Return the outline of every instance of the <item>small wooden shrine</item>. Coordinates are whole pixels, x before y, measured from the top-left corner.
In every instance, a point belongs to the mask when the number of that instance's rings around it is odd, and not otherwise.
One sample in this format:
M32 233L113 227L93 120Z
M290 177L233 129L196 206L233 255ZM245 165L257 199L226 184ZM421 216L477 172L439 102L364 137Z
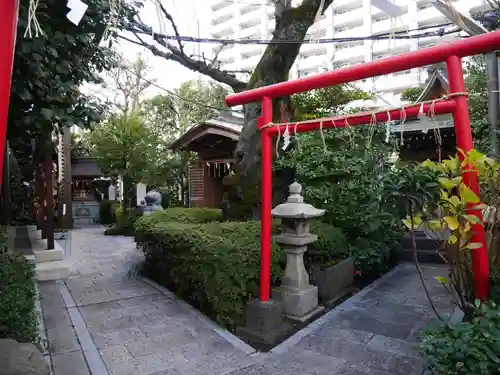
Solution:
M396 139L400 142L400 148L399 159L406 161L410 161L421 162L427 159L437 161L442 160L456 153L456 143L453 119L451 114L446 114L408 120L403 123L401 122L391 127L391 132ZM426 102L439 99L449 93L449 86L448 79L445 67L441 65L434 65L428 68L429 77L417 102Z
M71 159L72 209L72 216L74 224L90 224L99 216L99 201L102 197L95 185L95 181L103 176L103 175L96 163L96 159L89 156L78 156Z
M196 161L191 163L188 168L189 205L193 207L220 207L224 193L223 181L224 177L231 173L234 156L234 150L243 126L243 118L226 114L222 114L217 117L206 121L191 128L174 142L171 147L176 152L188 151L195 152L198 157Z

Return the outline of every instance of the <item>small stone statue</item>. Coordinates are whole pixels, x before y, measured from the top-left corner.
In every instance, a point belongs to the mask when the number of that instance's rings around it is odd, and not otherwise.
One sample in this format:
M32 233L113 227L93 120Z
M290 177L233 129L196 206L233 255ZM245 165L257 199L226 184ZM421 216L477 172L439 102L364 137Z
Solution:
M152 212L164 210L161 204L162 202L162 198L161 193L158 192L154 190L150 190L146 195L144 199L144 200L146 204L143 208L143 215L148 215L152 213Z

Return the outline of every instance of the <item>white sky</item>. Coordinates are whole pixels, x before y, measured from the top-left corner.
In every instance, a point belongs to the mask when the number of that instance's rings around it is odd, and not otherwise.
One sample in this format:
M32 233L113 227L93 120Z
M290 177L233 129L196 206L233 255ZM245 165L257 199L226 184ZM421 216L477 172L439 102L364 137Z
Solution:
M155 56L145 48L139 46L121 39L113 46L128 60L133 61L139 52L145 58L152 70L148 78L154 78L156 84L170 90L178 87L184 82L198 78L198 74L175 62L166 60L160 57ZM200 36L204 36L208 35L207 27L203 27L204 21L202 14L207 13L207 0L162 0L162 3L172 15L175 21L181 35L196 36L198 32L198 23ZM143 22L158 31L166 34L173 35L173 31L167 20L166 27L160 27L160 22L157 15L154 0L145 0L144 8L140 11L140 16ZM110 93L108 89L94 86L87 86L83 89L100 97L114 97L114 94ZM199 54L203 49L208 50L206 45L191 43L185 43L185 50L188 55L192 53ZM164 92L158 88L154 87L150 87L145 94L145 97L150 97ZM135 38L131 33L130 35L131 40Z

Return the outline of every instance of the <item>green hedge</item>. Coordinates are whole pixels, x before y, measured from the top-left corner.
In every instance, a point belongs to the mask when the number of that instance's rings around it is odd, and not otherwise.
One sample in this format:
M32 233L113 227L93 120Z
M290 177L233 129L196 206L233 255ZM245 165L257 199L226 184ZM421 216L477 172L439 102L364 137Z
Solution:
M34 275L34 266L28 263L22 254L8 254L4 253L0 255L0 338L11 338L19 342L28 342L37 343L38 339L37 316L35 308L35 296L36 298Z
M162 211L158 211L144 217L143 220L146 220L150 222L169 222L169 221L185 223L205 223L222 220L221 209L203 208L195 208L173 207L174 208L169 208Z
M246 303L257 295L259 282L260 241L259 236L260 222L233 222L198 224L190 224L174 222L160 222L152 225L150 221L140 219L136 225L136 240L145 252L145 262L143 268L145 275L161 284L173 289L176 293L227 328L232 329L237 325L242 323L243 311ZM273 242L272 247L272 283L277 283L282 269L283 259L281 249Z
M112 200L103 200L100 202L99 213L100 219L100 223L106 225L112 224L116 222L116 210L118 209L119 205L118 201Z
M244 307L249 300L257 296L259 284L260 244L260 221L236 222L238 221L220 222L220 210L191 208L174 208L142 217L135 223L135 233L136 241L145 253L145 261L142 270L146 276L169 288L226 327L232 329L242 322ZM341 231L329 225L321 223L313 223L312 231L318 231L319 241L312 247L328 257L338 257L346 253L345 239ZM285 264L282 250L272 241L272 272L271 281L273 285L279 285L280 277ZM279 220L273 220L273 233L279 233Z
M134 236L134 226L136 222L142 215L142 209L139 207L137 207L132 209L129 213L125 215L121 210L117 210L116 219L116 223L111 227L105 230L104 235L113 235Z

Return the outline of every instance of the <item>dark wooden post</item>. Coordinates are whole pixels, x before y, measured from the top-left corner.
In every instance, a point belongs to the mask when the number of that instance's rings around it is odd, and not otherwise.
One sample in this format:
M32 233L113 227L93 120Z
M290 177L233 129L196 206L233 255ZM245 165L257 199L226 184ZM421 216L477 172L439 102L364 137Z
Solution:
M42 231L42 239L47 239L47 222L46 218L47 212L47 203L46 199L47 193L47 181L45 167L45 161L43 160L44 156L42 156L42 160L39 165L41 176L41 185L39 198L40 200L40 209L41 207L40 216L40 223Z
M65 206L65 215L63 215L63 229L71 229L73 225L72 220L72 176L71 153L71 133L69 127L65 127L63 131L62 152L63 150L63 180L62 178L63 203Z
M45 224L47 243L47 249L54 249L54 239L55 223L54 218L53 195L53 157L52 159L53 150L51 137L50 133L47 142L47 146L45 152L44 168L45 180L45 200L44 204L45 208Z

